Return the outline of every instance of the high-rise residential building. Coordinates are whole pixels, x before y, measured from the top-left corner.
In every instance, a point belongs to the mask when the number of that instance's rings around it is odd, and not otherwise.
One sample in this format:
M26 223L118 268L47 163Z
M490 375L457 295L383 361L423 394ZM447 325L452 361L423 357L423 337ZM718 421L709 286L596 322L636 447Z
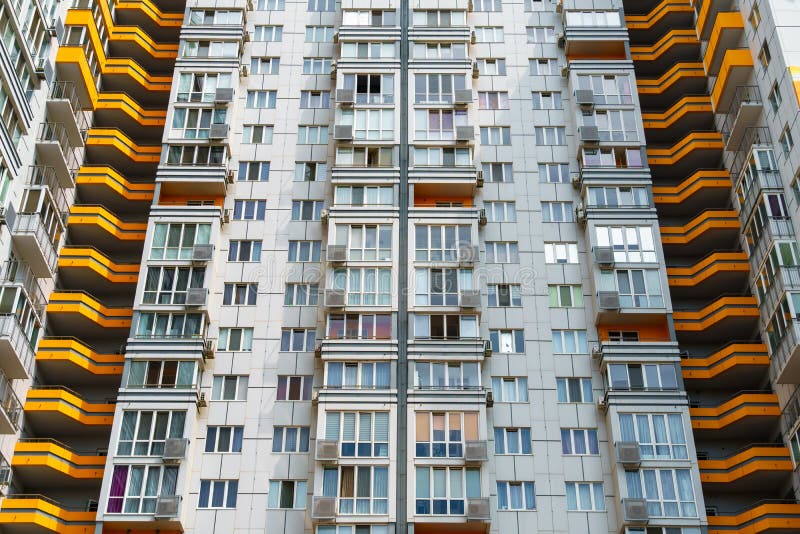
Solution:
M799 11L790 0L188 0L7 0L0 4L0 451L0 532L12 534L194 533L385 534L561 533L566 534L786 534L800 532L800 249L797 242L800 199L800 102Z

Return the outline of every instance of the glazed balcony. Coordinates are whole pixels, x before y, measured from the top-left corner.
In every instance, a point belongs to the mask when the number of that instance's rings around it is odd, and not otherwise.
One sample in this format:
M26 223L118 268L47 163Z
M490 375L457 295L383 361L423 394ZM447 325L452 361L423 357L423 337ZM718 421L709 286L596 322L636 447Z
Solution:
M105 386L117 388L122 374L125 355L121 353L104 353L96 351L78 339L69 337L44 337L39 341L36 357L37 366L48 383L58 382L70 387L79 388L90 386Z
M564 10L563 15L564 37L564 48L568 58L573 57L583 59L605 60L610 59L626 59L626 45L628 41L628 34L623 22L619 18L619 11L601 11L587 12Z
M751 152L754 147L763 147L771 150L774 147L768 127L749 127L744 129L741 139L738 144L732 146L731 150L735 152L733 161L730 166L731 170L731 177L737 177L742 172L747 164L747 160Z
M24 406L26 420L37 435L48 436L56 439L79 435L90 436L106 436L110 430L114 415L115 404L106 402L93 402L85 400L77 393L60 386L39 386L29 390Z
M771 344L773 348L771 352L771 362L774 380L778 383L785 384L796 384L800 383L800 321L793 319L782 337Z
M747 232L743 233L741 237L743 249L748 250L751 268L753 272L760 272L761 267L766 256L776 240L783 239L795 239L795 234L793 225L790 217L769 217L766 224L758 236L754 236Z
M756 298L751 296L721 296L712 302L698 309L694 308L681 310L677 305L673 316L676 332L680 341L684 343L700 342L714 344L721 344L738 337L741 332L753 332L757 326L760 313Z
M99 454L95 451L89 452L77 452L66 445L55 440L43 439L21 438L16 444L11 464L14 469L16 479L20 481L27 487L47 488L54 487L77 490L90 490L99 491L107 456Z
M63 216L68 212L73 196L73 190L68 188L66 190L58 181L54 167L38 166L29 166L25 177L26 193L26 201L36 203L36 207L33 206L29 209L21 209L22 212L32 213L41 210L43 205L39 203L42 195L50 200L57 211L58 215ZM33 194L32 191L38 191ZM43 195L38 192L42 191Z
M701 213L683 225L677 226L669 225L667 221L662 221L661 232L661 238L665 255L697 256L709 250L720 249L733 249L739 237L740 224L736 212L731 210L718 210L710 209Z
M668 281L671 295L674 300L685 298L710 298L723 293L732 287L740 287L748 282L750 267L747 256L744 252L730 252L721 251L710 253L700 260L690 265L682 266L667 266Z
M779 172L775 170L773 171L757 171L754 178L750 184L748 189L744 190L745 185L741 181L733 195L734 205L738 208L740 223L745 226L750 218L754 207L762 198L764 193L771 192L783 192L783 183Z
M762 319L764 324L768 323L783 295L788 291L800 291L800 267L796 266L780 266L771 278L756 278L755 281L758 285L756 291L760 298ZM768 281L769 285L765 287L764 286Z
M698 461L701 481L704 487L704 491L727 492L747 492L750 488L761 487L777 487L784 483L791 475L794 469L789 449L781 444L753 444L726 457L702 459Z
M46 533L69 534L94 534L96 523L96 511L88 511L86 506L77 508L64 506L60 503L42 495L18 494L12 494L5 497L0 505L0 524L5 532L12 534L35 534Z
M777 430L778 421L781 414L777 396L770 391L762 390L740 391L728 400L718 404L689 407L693 430L698 440L709 439L741 439L749 436L770 435Z
M31 340L31 334L26 332L17 315L12 313L0 314L0 367L7 377L13 379L29 379L33 371L34 356L33 349L36 339Z
M754 388L759 386L763 382L770 364L770 360L767 348L764 344L745 341L739 342L733 341L714 351L710 354L697 355L687 352L681 361L682 375L688 389L694 390L709 389L725 389Z
M654 202L658 209L659 215L665 218L675 217L688 213L698 213L709 206L725 206L729 200L732 184L729 172L723 169L700 169L676 185L654 185L652 189Z

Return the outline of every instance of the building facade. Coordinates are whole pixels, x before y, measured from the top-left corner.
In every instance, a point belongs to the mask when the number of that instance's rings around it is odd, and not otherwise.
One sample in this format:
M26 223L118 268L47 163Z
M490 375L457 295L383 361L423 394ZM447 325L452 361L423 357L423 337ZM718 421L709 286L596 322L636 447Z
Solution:
M787 533L800 531L799 361L800 251L797 246L799 69L794 44L800 13L786 0L703 1L303 0L82 0L66 2L9 1L0 9L3 116L0 198L4 211L0 365L2 481L0 531L9 533L262 532L353 534L508 532L666 534Z

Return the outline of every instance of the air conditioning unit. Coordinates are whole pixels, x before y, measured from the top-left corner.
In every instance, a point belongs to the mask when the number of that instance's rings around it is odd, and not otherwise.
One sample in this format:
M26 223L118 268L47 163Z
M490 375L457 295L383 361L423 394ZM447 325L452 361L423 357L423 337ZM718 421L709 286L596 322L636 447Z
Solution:
M488 498L468 498L467 501L466 511L467 521L488 521L490 518L490 507Z
M222 224L226 224L230 222L231 218L231 210L229 209L225 209L222 214L221 218L221 222Z
M479 258L479 251L478 247L465 244L459 245L458 254L458 259L459 263L466 264L472 264L477 262Z
M607 403L605 397L601 397L597 399L597 407L600 411L605 412L607 409Z
M188 439L184 438L170 438L165 440L164 449L162 456L162 459L167 463L178 463L186 457L188 443Z
M480 75L479 67L478 66L477 62L473 62L472 67L472 78L474 79L478 79Z
M211 339L206 339L203 343L203 357L206 359L213 359L215 356L215 340Z
M343 105L353 105L355 100L355 93L353 89L336 89L336 102Z
M198 408L204 408L208 406L208 404L206 398L205 393L200 393L196 404Z
M575 91L575 99L576 103L583 109L589 109L593 108L594 104L594 94L592 90L581 89Z
M600 142L599 132L597 126L582 126L578 128L579 138L581 142L594 144Z
M353 140L353 125L334 125L334 140Z
M340 32L336 31L333 36L333 42L334 44L338 44L339 42L339 33Z
M483 187L485 182L484 179L484 175L482 170L477 170L476 173L476 187L481 188Z
M196 263L203 263L211 261L213 257L213 253L214 247L212 244L195 244L192 249L192 261Z
M470 42L471 44L475 44L477 41L477 36L475 31L473 30L470 35Z
M0 494L5 494L5 488L9 486L11 482L13 473L11 467L6 467L0 468Z
M321 342L316 344L314 350L314 354L316 358L321 358L322 356L322 344Z
M563 10L563 0L558 0L556 4L556 11L557 13L561 13Z
M215 92L214 102L218 104L225 104L229 103L233 101L233 91L234 91L232 87L218 87Z
M560 73L562 78L567 78L569 75L569 66L567 65L562 65L560 69Z
M591 350L592 356L592 357L597 359L601 358L603 353L601 345L594 345Z
M479 220L479 225L484 226L482 225L487 225L488 221L485 209L480 209L478 218Z
M177 516L180 502L180 495L166 495L157 497L154 516L157 518L173 518Z
M488 460L488 450L487 441L483 440L479 441L465 441L464 452L465 461L470 462L482 462Z
M565 48L566 44L566 38L564 33L560 32L557 36L557 46L562 49Z
M336 516L336 497L314 496L312 500L312 506L311 515L312 519L321 520L333 520Z
M228 137L229 128L229 124L211 124L209 131L209 140L222 140Z
M98 510L98 500L94 499L87 499L85 509L86 512L97 512Z
M248 77L249 73L249 69L247 65L242 65L240 68L240 76L243 77Z
M246 43L251 41L252 37L250 32L244 32L243 37L243 43Z
M315 457L317 461L334 461L338 459L339 453L339 442L335 440L318 440L316 442L316 446Z
M468 142L474 140L475 136L475 131L473 126L456 126L456 141L463 142Z
M617 461L627 471L631 471L639 469L641 462L641 456L639 446L637 442L619 442L615 443Z
M332 79L332 80L336 78L337 69L337 65L336 61L332 61L331 63L330 72L330 79Z
M346 292L339 290L329 290L331 289L325 291L325 307L344 307L346 300Z
M467 105L473 102L473 95L472 90L468 89L456 89L454 92L454 103L457 105Z
M464 290L460 292L459 304L463 308L478 308L481 306L480 291L478 290Z
M587 212L585 207L582 202L576 206L575 210L576 216L576 220L581 224L585 224L587 221Z
M492 391L488 391L486 392L485 403L487 408L492 408L494 403L493 398L493 393Z
M581 188L582 180L580 174L576 174L571 177L571 183L574 189L579 189Z
M197 307L205 306L207 302L208 288L188 288L186 296L186 306Z
M320 213L320 220L323 224L327 224L329 220L329 213L328 209L322 209Z
M599 291L598 294L598 308L602 310L618 310L620 307L620 297L619 292L615 291Z
M484 358L487 358L492 356L493 352L491 342L492 341L486 340L484 342L484 347L483 354Z
M234 184L235 180L235 174L233 170L228 170L226 173L225 179L226 183L231 185Z
M335 263L342 263L346 261L347 257L347 249L346 245L328 245L326 251L326 257L328 262Z
M647 524L649 521L649 515L647 509L647 503L645 499L637 499L625 498L622 503L623 505L623 514L625 525L634 524Z
M613 266L615 262L614 255L614 251L612 247L608 246L597 246L593 248L593 252L595 261L599 266L604 267L608 267Z

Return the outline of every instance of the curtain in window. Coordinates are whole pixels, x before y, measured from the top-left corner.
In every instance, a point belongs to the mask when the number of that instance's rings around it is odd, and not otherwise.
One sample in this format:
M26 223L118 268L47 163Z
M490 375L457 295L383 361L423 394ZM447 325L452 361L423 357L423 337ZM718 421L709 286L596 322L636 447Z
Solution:
M375 364L371 363L361 363L360 380L360 384L361 388L367 388L372 389L374 382L373 383L374 368Z
M166 467L164 470L163 478L159 495L167 496L176 494L177 479L178 473L178 467Z
M567 510L578 510L578 503L577 498L576 483L566 483Z
M128 485L127 498L125 502L125 513L139 513L139 497L142 492L142 487L144 476L144 467L140 466L131 467L130 477Z
M391 377L390 373L391 368L389 363L382 362L375 364L375 385L379 388L390 388Z
M594 510L605 510L605 504L603 492L603 485L600 483L591 484L594 495L594 503L595 501Z
M481 496L480 481L480 469L466 469L466 498L478 498Z
M373 453L376 456L388 456L389 426L389 412L378 412L374 414L374 435L375 449Z
M337 440L337 442L339 438L340 418L340 412L326 412L326 419L325 440Z
M188 387L194 385L195 363L193 362L178 362L178 369L176 385L179 387Z
M124 497L124 492L128 474L128 466L115 466L112 478L107 508L107 513L121 513Z
M619 417L621 437L623 441L629 442L633 442L637 441L636 438L633 418L633 414L620 414Z
M118 454L123 455L131 455L132 441L133 440L137 417L137 412L131 411L124 412L120 433L118 448Z
M128 386L134 387L144 385L144 379L146 371L147 366L147 362L135 361L131 363L128 374Z
M295 481L294 508L299 509L305 509L306 505L307 493L307 481ZM235 485L239 482L234 481ZM235 505L235 499L234 501L234 507Z
M285 451L290 452L297 452L297 428L287 427L285 430Z
M388 468L384 467L374 467L373 470L374 483L373 488L373 493L374 501L372 513L379 514L384 514L388 512Z
M352 387L356 386L358 378L358 365L344 365L344 383L345 387Z
M343 364L339 362L329 362L327 365L327 385L330 387L342 387L342 370Z
M497 482L498 504L498 510L508 510L509 508L507 489L508 483L504 482Z
M658 488L658 484L655 470L643 470L644 486L644 495L648 502L648 513L652 516L657 517L662 516L662 511Z
M357 477L356 484L357 496L356 503L356 513L363 514L367 514L371 513L371 505L370 498L372 489L371 487L372 483L371 468L364 466L358 466L356 475Z
M662 494L661 497L664 502L664 510L663 515L671 517L676 517L680 516L676 490L675 483L672 470L659 470Z
M356 441L355 429L356 425L356 413L348 412L344 414L343 431L342 440L348 442L352 442Z
M578 491L579 495L580 509L585 510L592 510L591 484L578 484Z
M676 475L678 488L678 492L681 503L681 516L686 517L696 517L697 515L696 505L694 501L694 495L690 471L685 469L680 469L675 471Z
M279 508L279 503L280 489L281 483L280 481L273 480L269 483L268 506L270 508ZM200 502L203 503L202 488L201 486L201 497Z

